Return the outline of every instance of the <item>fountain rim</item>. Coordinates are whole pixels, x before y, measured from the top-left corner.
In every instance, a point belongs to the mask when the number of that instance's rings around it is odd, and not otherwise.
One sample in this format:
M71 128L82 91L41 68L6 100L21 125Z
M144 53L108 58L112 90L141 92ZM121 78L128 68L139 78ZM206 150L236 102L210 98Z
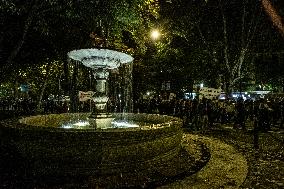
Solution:
M22 117L18 119L9 119L1 121L1 125L5 128L21 129L26 130L37 130L55 132L62 132L71 133L75 132L80 133L80 132L84 133L89 132L101 133L118 132L116 133L125 132L150 132L154 130L157 130L176 127L177 125L181 124L181 120L178 118L172 116L156 114L146 114L142 113L137 115L154 116L161 116L166 118L170 120L167 121L162 123L156 124L150 124L150 123L144 126L141 126L133 128L116 128L98 129L94 129L90 128L86 129L68 128L69 129L58 127L54 127L46 125L47 126L34 125L26 124L19 121L25 118L42 116L59 115L63 115L61 114L46 114L23 117ZM62 113L67 115L70 114L79 114L77 113ZM122 114L120 113L115 113L117 114L116 116L118 117ZM83 113L88 115L91 113ZM134 114L132 113L125 113L128 114Z

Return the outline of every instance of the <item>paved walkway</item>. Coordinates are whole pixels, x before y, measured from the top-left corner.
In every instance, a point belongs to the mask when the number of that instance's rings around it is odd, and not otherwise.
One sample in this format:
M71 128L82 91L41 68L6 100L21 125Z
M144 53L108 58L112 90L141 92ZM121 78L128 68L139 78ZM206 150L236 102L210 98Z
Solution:
M240 187L244 189L249 189L253 188L258 189L280 189L284 188L284 130L274 126L271 129L271 131L259 133L259 148L258 150L254 148L254 139L252 130L248 127L248 131L244 131L237 129L233 129L228 125L221 125L221 127L205 131L201 134L210 137L217 138L222 141L233 146L236 149L244 155L248 162L249 168L248 174L245 181Z
M248 167L247 162L244 156L240 153L236 151L233 147L222 142L218 139L189 134L185 134L184 137L185 143L189 145L192 140L196 140L201 142L205 144L209 148L211 155L210 159L206 166L202 168L199 172L182 180L177 181L168 185L159 187L159 188L184 189L218 189L222 188L227 189L239 188L244 181L248 172Z

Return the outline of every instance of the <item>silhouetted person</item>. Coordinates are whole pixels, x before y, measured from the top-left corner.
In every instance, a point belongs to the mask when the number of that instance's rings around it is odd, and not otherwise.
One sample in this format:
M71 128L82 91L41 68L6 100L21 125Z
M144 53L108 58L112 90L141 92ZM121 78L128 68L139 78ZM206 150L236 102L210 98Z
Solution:
M266 104L264 100L261 100L259 105L258 112L258 124L259 130L264 131L268 131L270 129L269 122L269 108L267 104Z
M236 114L237 112L236 119L236 124L242 128L243 130L247 129L245 127L245 119L246 111L244 103L242 98L238 99L238 100L236 104Z

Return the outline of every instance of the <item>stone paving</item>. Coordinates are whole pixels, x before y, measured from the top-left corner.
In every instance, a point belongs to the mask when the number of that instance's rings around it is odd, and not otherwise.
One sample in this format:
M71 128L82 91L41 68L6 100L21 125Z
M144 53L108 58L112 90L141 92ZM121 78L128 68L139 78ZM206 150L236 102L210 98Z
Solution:
M284 188L284 133L282 128L282 130L276 127L272 127L271 131L259 133L259 149L255 149L253 143L253 132L251 127L248 127L248 131L245 131L233 129L233 127L228 125L222 125L221 127L215 128L198 133L210 137L214 137L235 147L235 149L244 155L247 160L248 164L248 174L244 182L240 187L246 189L277 189Z
M253 129L251 125L247 125L247 131L236 129L231 125L214 125L214 127L210 129L206 129L202 131L190 131L186 129L184 133L190 133L190 135L186 135L192 138L196 137L203 142L209 147L212 156L209 162L201 171L196 174L181 181L178 181L169 185L160 188L188 188L192 189L205 188L227 188L256 189L280 189L284 188L284 130L276 126L271 126L271 131L259 133L259 149L255 149L254 144ZM230 166L230 162L236 164L235 160L238 159L233 154L237 153L241 159L246 160L247 165L242 164L238 165L236 169L245 175L245 171L244 167L247 167L246 177L235 178L230 174L234 174L235 169ZM235 150L231 151L226 151L233 157L231 160L230 156L226 158L223 150L218 149L218 146L227 146L229 150L230 148ZM224 174L220 174L221 170L218 171L219 167L224 168ZM215 166L211 167L212 162L216 162L216 170ZM204 178L209 175L210 180ZM217 171L210 171L211 168ZM226 169L233 172L226 172ZM215 161L216 158L220 160ZM207 172L211 174L206 174Z
M246 159L242 154L235 150L232 146L213 138L196 135L188 134L184 134L184 139L189 145L191 140L199 141L205 144L209 149L211 154L211 158L205 167L204 167L197 173L181 180L177 181L165 186L159 187L160 188L189 189L193 189L232 188L238 188L244 181L248 172L248 168ZM190 149L190 146L186 147Z

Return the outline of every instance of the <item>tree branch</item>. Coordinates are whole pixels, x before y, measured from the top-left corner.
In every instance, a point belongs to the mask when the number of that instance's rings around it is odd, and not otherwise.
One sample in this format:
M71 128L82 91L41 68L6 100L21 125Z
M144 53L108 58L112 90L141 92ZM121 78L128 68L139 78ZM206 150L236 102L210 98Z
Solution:
M244 37L245 23L246 8L246 3L248 2L244 2L247 0L243 0L243 8L242 23L242 30L241 37L242 43L242 47L244 47L244 42L245 44L244 38L246 37Z
M227 29L227 23L225 15L223 10L223 6L221 5L221 1L219 1L219 5L222 16L223 24L223 30L224 46L224 55L225 63L227 70L230 74L234 74L231 72L231 68L229 63L228 48L228 44Z
M7 70L8 69L11 67L12 67L13 63L14 60L20 51L26 39L27 34L30 27L34 18L34 12L35 8L37 5L38 0L35 0L31 3L31 7L26 20L24 26L21 38L20 39L17 43L7 59L6 64L4 65L2 70ZM3 71L1 71L1 77L3 77L4 76Z
M206 40L199 26L199 24L196 24L196 26L197 28L202 41L206 47L207 50L209 55L213 58L211 59L215 59L216 57L216 56L212 51L211 52L212 48L210 48L210 46Z
M262 6L264 7L265 11L268 15L273 23L278 29L280 32L283 38L284 36L284 24L283 24L281 16L280 16L269 0L262 0Z

